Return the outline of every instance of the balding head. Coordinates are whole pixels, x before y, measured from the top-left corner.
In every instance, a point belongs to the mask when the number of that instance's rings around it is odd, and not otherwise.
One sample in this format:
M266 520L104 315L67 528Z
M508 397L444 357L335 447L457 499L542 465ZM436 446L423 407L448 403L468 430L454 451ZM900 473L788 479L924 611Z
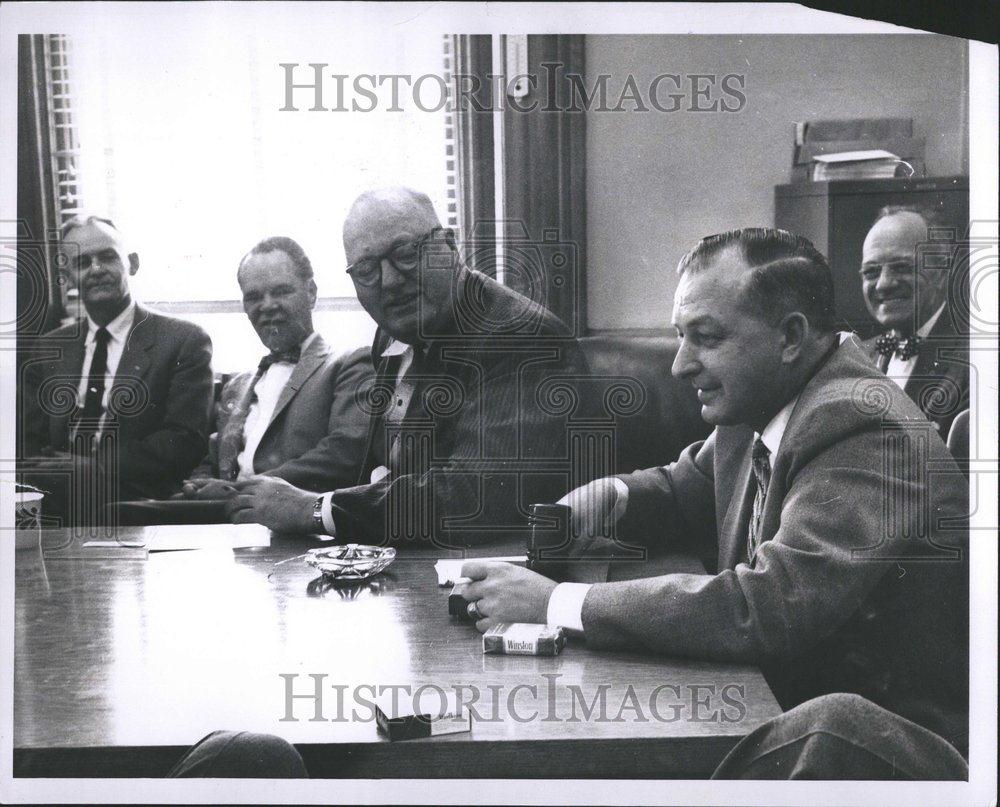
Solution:
M454 284L458 263L451 231L443 229L428 195L408 188L396 187L364 192L355 200L344 223L344 243L345 253L360 303L380 326L398 340L411 344L427 341L451 312L455 291Z
M908 336L919 328L934 314L946 297L947 262L927 261L920 248L928 242L928 219L920 211L902 208L891 208L884 211L871 228L863 242L861 276L866 305L874 318L886 329L896 329Z
M369 233L378 229L395 232L407 231L421 234L442 226L429 197L424 193L403 187L391 187L363 192L353 203L347 215L343 230L345 248L362 233ZM352 256L347 254L348 263L353 263Z

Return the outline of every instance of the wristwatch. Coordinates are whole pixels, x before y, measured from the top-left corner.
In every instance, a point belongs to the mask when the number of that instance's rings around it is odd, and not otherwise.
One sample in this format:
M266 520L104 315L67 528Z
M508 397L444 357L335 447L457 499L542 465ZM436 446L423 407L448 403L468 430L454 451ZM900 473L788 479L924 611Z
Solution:
M313 513L312 517L313 521L313 527L316 534L328 534L323 519L323 506L324 496L319 496L316 500L313 507Z

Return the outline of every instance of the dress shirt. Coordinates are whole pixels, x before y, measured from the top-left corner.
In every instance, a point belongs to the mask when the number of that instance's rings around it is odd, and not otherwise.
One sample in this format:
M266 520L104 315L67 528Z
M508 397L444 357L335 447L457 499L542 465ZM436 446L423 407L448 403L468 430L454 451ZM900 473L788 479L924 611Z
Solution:
M414 349L411 345L392 339L381 354L381 358L397 356L401 357L395 380L397 386L414 361ZM322 495L322 508L321 513L324 530L330 535L335 535L335 524L332 514L331 502L334 491L329 491ZM370 483L374 484L387 475L389 470L386 466L380 465L373 469L370 476Z
M101 403L102 413L100 424L102 429L107 408L107 403L128 336L134 322L135 304L133 300L118 316L105 326L109 336L107 347L107 370L105 376L105 388ZM86 396L86 389L96 345L96 334L101 326L96 323L87 315L88 331L85 341L84 357L77 389L77 406L83 408Z
M896 383L900 388L904 388L917 363L918 355L914 355L905 360L898 356L894 352L889 361L885 374ZM945 302L935 312L918 330L915 334L922 338L926 338L940 317L945 307Z
M294 372L296 365L287 361L277 361L270 365L254 386L255 397L249 408L244 426L244 446L237 459L239 470L238 479L244 479L254 475L254 455L271 421L277 401ZM314 330L300 345L300 350L303 354L317 335Z
M547 607L546 624L557 625L569 630L579 632L583 632L582 613L584 601L591 584L569 583L561 583L556 586L551 595ZM797 395L774 416L761 433L754 433L755 440L759 438L770 452L771 457L776 456L787 425L798 398ZM618 494L614 509L615 521L623 515L627 506L628 488L622 480L615 478L615 488Z

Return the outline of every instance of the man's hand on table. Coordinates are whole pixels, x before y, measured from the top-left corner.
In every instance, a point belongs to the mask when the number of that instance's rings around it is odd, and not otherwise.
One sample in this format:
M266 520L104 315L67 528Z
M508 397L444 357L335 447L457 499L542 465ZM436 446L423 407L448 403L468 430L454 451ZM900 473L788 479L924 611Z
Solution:
M614 511L619 497L614 478L608 477L594 480L587 484L572 490L560 499L557 503L571 508L571 533L573 540L573 554L581 553L599 539L610 539L613 526L621 514Z
M202 477L185 480L181 491L171 498L175 499L202 500L223 500L227 499L236 492L234 483L210 477Z
M521 622L542 624L546 622L548 601L557 583L537 573L520 566L499 562L467 561L462 568L462 575L473 581L463 586L462 595L469 603L477 603L471 616L480 615L475 624L479 632L484 632L497 622Z
M232 483L236 491L227 504L227 514L233 523L258 523L266 526L277 532L294 533L314 533L313 510L317 494L300 489L279 478L264 476L255 476Z

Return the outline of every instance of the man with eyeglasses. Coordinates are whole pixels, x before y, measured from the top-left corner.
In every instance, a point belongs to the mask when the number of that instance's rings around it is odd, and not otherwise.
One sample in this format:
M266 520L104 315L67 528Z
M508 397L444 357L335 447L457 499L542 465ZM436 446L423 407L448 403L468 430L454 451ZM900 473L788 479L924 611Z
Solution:
M917 207L891 206L882 209L864 240L860 273L864 298L869 311L883 329L883 333L865 342L864 346L881 371L898 384L937 427L942 438L947 438L951 424L958 413L969 408L969 379L968 346L957 308L949 305L950 268L954 260L954 239L931 238L931 228L935 226L934 236L940 232L935 212Z
M229 501L234 522L258 522L280 531L332 534L344 540L381 544L414 540L459 547L515 536L527 530L527 508L533 502L554 501L566 488L566 417L554 414L537 398L540 382L553 376L579 377L587 369L579 347L562 322L538 303L463 265L451 230L443 228L427 195L403 187L363 193L354 203L344 224L345 254L360 303L379 325L372 351L377 377L363 398L371 416L365 460L358 483L317 496L278 480L258 478L236 483L240 493Z
M128 280L139 270L138 254L127 250L121 235L111 220L92 216L73 218L62 227L60 256L62 281L77 290L86 316L41 337L26 362L22 395L23 477L53 494L46 497L43 512L77 523L95 523L106 519L105 506L112 500L146 497L161 498L172 494L205 453L212 393L211 340L198 325L148 310L133 300Z

